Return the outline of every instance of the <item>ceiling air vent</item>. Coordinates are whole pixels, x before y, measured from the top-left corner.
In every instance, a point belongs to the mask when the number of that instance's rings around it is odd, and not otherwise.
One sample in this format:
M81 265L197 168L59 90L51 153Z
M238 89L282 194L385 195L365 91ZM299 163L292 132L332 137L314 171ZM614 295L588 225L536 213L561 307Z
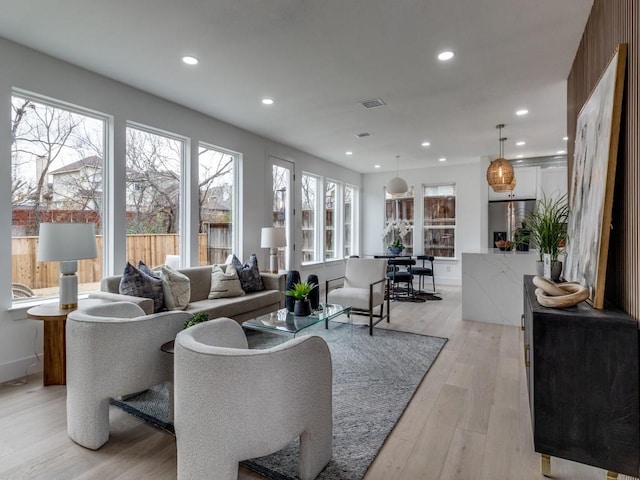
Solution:
M358 138L364 138L371 137L372 135L372 133L368 132L364 132L354 135Z
M362 106L368 109L372 108L379 107L386 105L386 104L382 99L378 98L379 99L375 99L362 102L361 103Z

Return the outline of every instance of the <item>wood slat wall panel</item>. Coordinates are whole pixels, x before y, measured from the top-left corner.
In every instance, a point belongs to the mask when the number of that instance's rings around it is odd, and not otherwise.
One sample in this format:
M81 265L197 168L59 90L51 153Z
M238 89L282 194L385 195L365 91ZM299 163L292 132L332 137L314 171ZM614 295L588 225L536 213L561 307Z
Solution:
M614 53L619 43L628 43L627 67L618 159L612 223L613 227L610 240L605 297L640 321L640 221L638 213L640 204L640 150L639 83L640 21L638 0L595 0L568 78L567 95L567 118L569 173L571 179L577 116Z

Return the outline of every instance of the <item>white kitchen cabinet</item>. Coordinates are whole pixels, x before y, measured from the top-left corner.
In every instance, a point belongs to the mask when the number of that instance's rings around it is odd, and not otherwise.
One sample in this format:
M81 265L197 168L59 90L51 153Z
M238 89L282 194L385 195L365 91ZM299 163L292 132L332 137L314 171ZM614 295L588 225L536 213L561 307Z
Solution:
M496 192L488 185L488 201L513 200L536 199L539 173L539 167L516 167L514 170L516 181L516 185L513 191L507 192Z

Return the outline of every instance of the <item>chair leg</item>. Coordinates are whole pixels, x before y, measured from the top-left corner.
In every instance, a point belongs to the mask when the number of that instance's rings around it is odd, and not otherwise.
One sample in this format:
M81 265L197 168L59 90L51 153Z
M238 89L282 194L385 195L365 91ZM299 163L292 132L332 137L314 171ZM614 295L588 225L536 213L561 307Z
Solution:
M369 313L369 324L370 336L374 335L373 334L373 308L370 308Z

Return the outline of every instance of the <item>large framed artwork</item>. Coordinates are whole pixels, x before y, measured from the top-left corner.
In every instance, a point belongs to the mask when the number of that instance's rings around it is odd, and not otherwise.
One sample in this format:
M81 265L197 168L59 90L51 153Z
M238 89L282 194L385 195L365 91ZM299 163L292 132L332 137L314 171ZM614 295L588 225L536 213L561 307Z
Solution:
M604 308L604 290L611 223L613 195L621 116L627 48L626 44L620 44L578 116L577 123L572 177L569 186L569 212L564 276L568 280L578 282L590 288L589 303L595 308Z

